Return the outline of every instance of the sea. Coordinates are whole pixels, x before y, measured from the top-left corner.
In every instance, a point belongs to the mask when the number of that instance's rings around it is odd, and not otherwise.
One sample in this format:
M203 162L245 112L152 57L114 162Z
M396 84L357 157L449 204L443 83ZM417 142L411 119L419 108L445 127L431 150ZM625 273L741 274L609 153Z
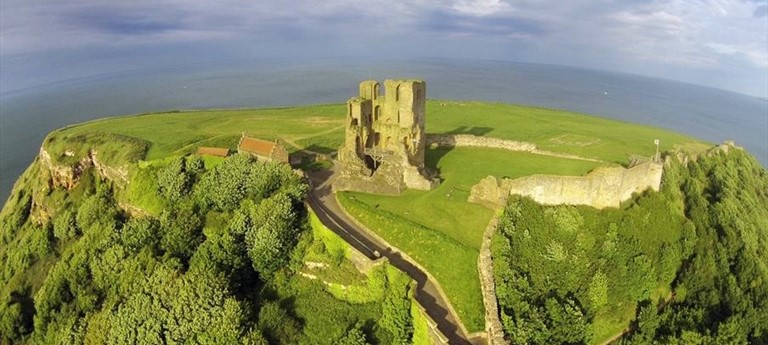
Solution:
M744 147L761 161L764 166L768 166L768 100L708 87L629 74L550 65L497 61L455 60L445 59L385 61L367 60L326 59L309 61L283 60L246 60L154 67L107 73L11 91L0 90L0 200L6 200L16 179L34 159L46 134L56 128L103 117L179 109L273 107L344 102L356 93L359 80L370 79L420 78L427 81L427 96L434 99L479 100L531 105L586 113L602 117L655 126L680 132L714 143L731 140Z

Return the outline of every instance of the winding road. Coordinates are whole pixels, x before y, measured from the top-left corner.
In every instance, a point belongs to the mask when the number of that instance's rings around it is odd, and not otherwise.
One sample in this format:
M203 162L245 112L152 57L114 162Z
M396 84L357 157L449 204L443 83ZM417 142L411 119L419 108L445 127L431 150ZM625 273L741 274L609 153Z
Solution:
M331 181L334 173L333 169L307 173L312 187L307 199L310 206L325 226L329 228L362 253L371 259L375 259L381 256L388 258L389 263L406 273L417 283L414 295L416 300L423 306L428 314L437 324L437 328L447 337L449 344L470 345L485 344L485 340L479 337L468 338L461 329L456 316L449 311L448 302L442 298L433 281L418 267L403 257L400 253L369 235L367 231L358 227L354 221L348 218L341 208L331 190Z

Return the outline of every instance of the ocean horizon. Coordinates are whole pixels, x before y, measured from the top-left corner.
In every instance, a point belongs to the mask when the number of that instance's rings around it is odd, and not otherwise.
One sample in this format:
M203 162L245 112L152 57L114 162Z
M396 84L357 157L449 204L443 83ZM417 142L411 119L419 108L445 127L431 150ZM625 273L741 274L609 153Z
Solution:
M672 130L714 143L732 139L768 167L768 100L714 88L629 74L550 65L495 61L436 60L378 61L361 62L352 60L332 59L309 62L268 60L252 60L158 67L108 73L0 93L0 198L6 200L16 179L34 159L46 134L57 128L103 117L184 109L227 108L259 108L328 103L342 103L356 94L359 81L369 79L419 78L427 81L427 96L432 99L471 100L511 103L566 110Z

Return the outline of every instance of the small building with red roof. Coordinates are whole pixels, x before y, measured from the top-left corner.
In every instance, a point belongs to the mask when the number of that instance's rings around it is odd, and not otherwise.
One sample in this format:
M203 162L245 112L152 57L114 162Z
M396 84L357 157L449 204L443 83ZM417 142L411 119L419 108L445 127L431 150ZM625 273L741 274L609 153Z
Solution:
M249 154L255 157L270 161L289 163L289 156L288 152L279 140L273 141L268 141L250 137L243 133L238 146L238 152Z

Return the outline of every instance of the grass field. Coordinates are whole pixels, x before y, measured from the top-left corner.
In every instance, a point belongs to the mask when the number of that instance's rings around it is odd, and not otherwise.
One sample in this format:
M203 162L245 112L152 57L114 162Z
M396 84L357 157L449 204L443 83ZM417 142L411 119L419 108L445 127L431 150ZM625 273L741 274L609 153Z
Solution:
M289 142L288 149L305 148L324 153L331 152L343 143L344 106L340 104L284 108L184 111L107 118L70 126L52 133L53 137L101 134L115 134L138 138L149 144L144 160L152 160L170 155L192 153L199 146L220 146L235 149L242 131L263 139L282 139ZM536 143L542 149L601 159L611 162L626 163L630 154L650 156L655 150L653 139L660 138L662 151L685 145L687 149L699 149L701 144L693 139L670 131L563 111L495 103L472 102L428 101L426 130L430 133L467 133Z
M638 155L651 156L655 151L654 139L660 139L660 150L664 151L688 144L686 148L695 150L709 147L694 139L674 132L656 128L565 111L498 103L476 102L430 101L427 105L427 133L462 133L480 135L535 143L541 149L599 159L617 163L626 163L629 155Z
M492 149L474 148L440 148L427 150L427 166L438 171L443 183L430 192L408 191L400 196L383 196L358 193L343 193L340 197L342 204L363 223L416 260L438 279L469 331L483 330L483 310L476 264L482 233L494 211L466 201L471 187L487 175L513 178L537 173L567 175L581 175L602 164L627 164L631 155L651 156L655 151L654 139L661 139L661 151L682 147L693 152L708 146L704 143L670 131L563 111L495 103L439 101L428 101L427 106L427 133L461 133L532 142L544 150L598 159L606 162L600 163ZM115 163L154 160L193 152L200 146L217 146L235 149L242 132L264 139L283 139L290 151L304 149L329 154L343 143L344 106L340 104L268 109L185 111L102 119L68 127L51 133L52 144L47 148L60 158L68 147L66 138L112 137L141 139L135 142L143 146L119 155ZM105 147L110 152L116 150L108 140Z
M316 106L267 109L210 110L206 111L188 111L118 117L96 120L72 126L53 132L52 136L66 136L73 137L83 134L119 134L142 139L150 144L144 160L152 160L172 155L193 153L199 146L216 146L236 149L242 131L259 138L272 140L278 138L293 142L300 141L309 146L316 145L322 147L328 143L325 137L317 142L305 139L338 128L343 124L344 107L340 105L318 105ZM287 145L286 149L295 150L291 145Z

